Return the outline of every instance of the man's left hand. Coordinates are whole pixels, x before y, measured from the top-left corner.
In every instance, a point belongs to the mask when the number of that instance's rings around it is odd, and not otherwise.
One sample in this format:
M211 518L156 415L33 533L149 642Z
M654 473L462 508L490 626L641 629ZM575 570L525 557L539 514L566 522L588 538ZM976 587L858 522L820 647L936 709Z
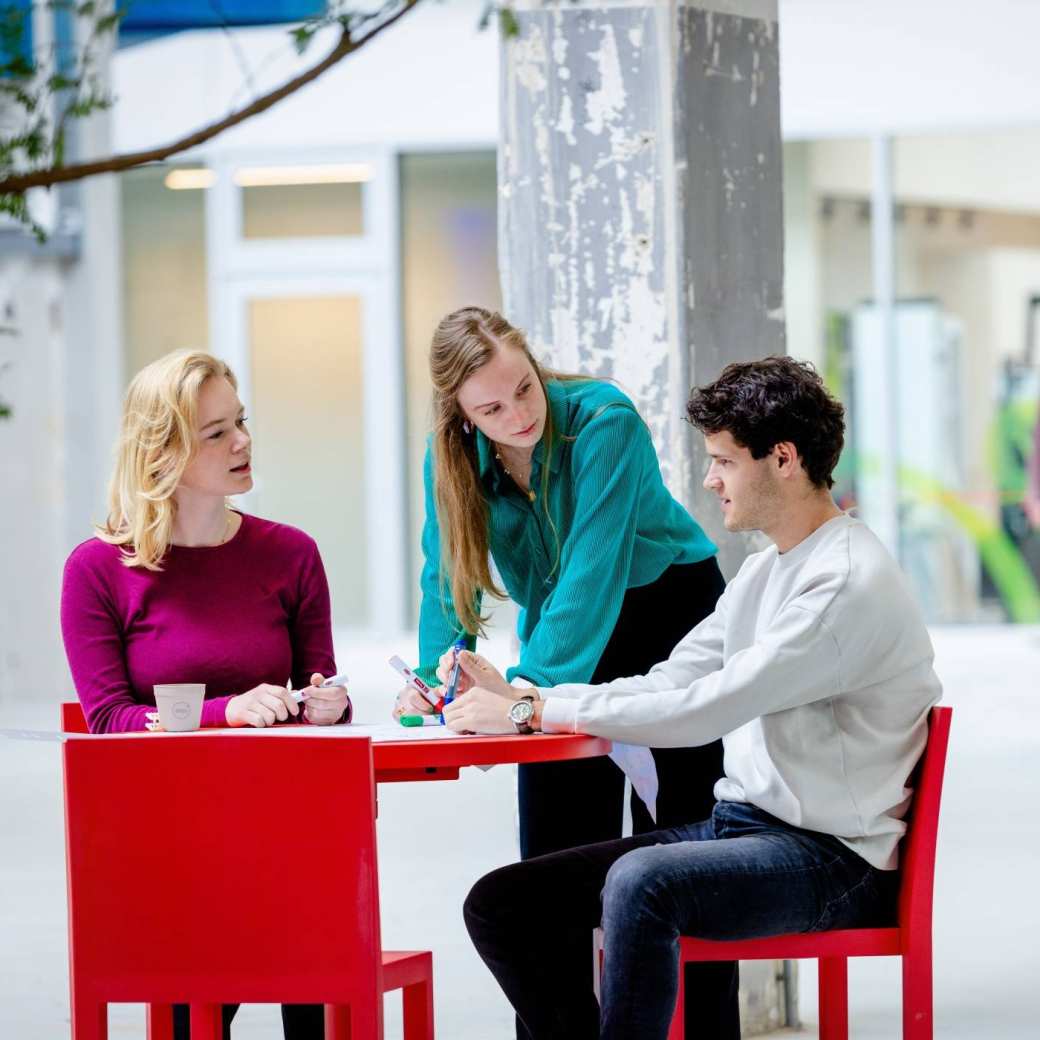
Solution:
M486 734L498 734L515 733L517 730L507 714L515 701L515 697L502 695L478 686L472 688L445 706L443 712L445 724L457 732L468 732Z

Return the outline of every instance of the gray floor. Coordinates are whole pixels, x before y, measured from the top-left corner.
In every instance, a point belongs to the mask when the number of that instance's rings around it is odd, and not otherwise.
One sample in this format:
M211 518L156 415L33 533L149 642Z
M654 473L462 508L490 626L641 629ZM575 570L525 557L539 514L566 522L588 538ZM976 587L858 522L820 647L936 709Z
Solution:
M1040 917L1034 882L1040 871L1040 831L1033 816L1040 782L1040 629L946 628L934 632L940 673L955 714L944 802L936 889L935 974L937 1037L993 1040L1040 1036L1036 998L1040 961L1035 951ZM388 786L381 791L379 830L384 946L435 950L438 1035L453 1040L503 1040L510 1035L510 1012L466 941L457 910L470 883L485 870L515 857L514 772L500 767L486 773L469 769L457 783ZM16 1040L60 1040L69 1036L61 809L57 743L0 743L0 1006L0 1037ZM850 971L852 1034L858 1040L891 1040L899 1035L899 967L897 961L855 962ZM384 714L395 685L383 662L388 653L414 646L414 638L362 641L346 636L340 642L340 662L349 671L361 718ZM22 704L0 703L0 727L56 728L56 708L27 696ZM273 1040L281 1034L274 1008L244 1008L234 1029L236 1037ZM799 1039L816 1036L813 964L802 965L799 993L805 1031L776 1034ZM112 1037L144 1036L141 1009L121 1006L110 1011ZM397 1007L388 1003L387 1037L399 1036ZM506 656L498 643L492 656Z

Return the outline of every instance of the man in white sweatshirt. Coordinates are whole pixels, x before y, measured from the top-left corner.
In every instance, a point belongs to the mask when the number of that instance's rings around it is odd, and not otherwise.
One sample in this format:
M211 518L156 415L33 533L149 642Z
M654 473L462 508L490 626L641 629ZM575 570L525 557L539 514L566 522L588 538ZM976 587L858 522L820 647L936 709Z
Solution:
M843 442L844 414L811 366L783 357L728 366L715 383L694 390L687 409L691 422L702 432L711 462L704 484L718 495L728 531L762 530L774 545L748 558L710 615L648 674L597 685L564 685L542 690L514 689L478 655L461 655L472 687L445 710L452 728L477 732L581 732L652 747L692 746L723 738L725 757L712 818L696 824L552 854L495 871L475 884L464 909L470 935L533 1039L664 1040L676 998L678 935L728 939L892 923L899 843L912 793L907 783L927 739L927 713L940 695L927 628L895 562L867 526L837 509L829 489ZM704 965L687 999L704 1008L702 1035L718 1040L739 1037L735 966ZM601 922L606 937L601 1006L596 1006L590 977L589 931Z

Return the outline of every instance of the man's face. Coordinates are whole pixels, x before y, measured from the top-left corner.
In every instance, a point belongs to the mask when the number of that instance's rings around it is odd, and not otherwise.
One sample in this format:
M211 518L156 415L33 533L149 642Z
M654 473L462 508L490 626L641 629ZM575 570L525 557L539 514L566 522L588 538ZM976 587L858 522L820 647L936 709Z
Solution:
M780 480L776 473L772 454L758 460L753 458L749 449L738 444L728 431L704 435L706 452L711 461L703 486L718 496L723 514L724 526L729 531L770 530L781 512L782 500Z

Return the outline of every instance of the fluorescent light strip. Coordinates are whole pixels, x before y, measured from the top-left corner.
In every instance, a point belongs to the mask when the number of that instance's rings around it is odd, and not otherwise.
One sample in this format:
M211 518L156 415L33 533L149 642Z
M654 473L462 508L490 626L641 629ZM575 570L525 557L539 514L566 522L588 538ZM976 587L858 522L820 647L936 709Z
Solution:
M215 183L216 177L214 171L206 168L183 168L171 170L164 179L165 186L172 190L181 190L204 189L211 187Z
M365 182L372 179L372 170L368 164L356 163L350 164L299 165L293 166L247 167L235 170L234 179L235 184L242 187L283 186L297 185Z

